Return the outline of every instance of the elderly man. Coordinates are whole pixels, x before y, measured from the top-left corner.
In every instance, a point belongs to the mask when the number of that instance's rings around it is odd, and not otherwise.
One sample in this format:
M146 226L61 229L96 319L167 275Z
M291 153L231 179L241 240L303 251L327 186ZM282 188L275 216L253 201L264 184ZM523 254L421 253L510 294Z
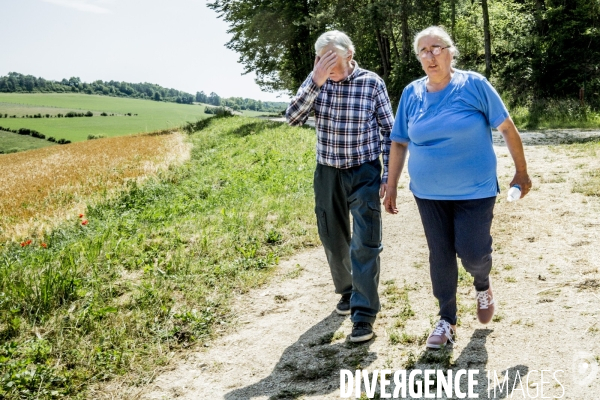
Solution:
M372 325L380 308L378 293L382 231L380 199L385 195L387 184L387 172L390 143L389 137L394 121L386 88L382 79L374 73L360 68L354 59L354 46L346 34L338 31L330 31L321 35L315 43L316 56L313 69L292 100L286 112L287 121L292 125L303 125L312 110L315 114L317 138L317 165L314 177L315 207L319 235L324 247L331 271L336 293L342 294L335 311L340 315L351 315L353 327L350 339L354 342L368 341L373 337ZM353 226L350 231L350 213L352 214ZM380 157L383 153L383 176Z

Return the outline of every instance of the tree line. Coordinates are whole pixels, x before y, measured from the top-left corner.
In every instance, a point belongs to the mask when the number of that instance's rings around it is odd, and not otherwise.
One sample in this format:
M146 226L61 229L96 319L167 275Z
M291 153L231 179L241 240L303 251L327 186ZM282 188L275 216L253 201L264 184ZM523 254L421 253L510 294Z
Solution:
M442 25L450 33L460 53L457 63L458 68L478 71L487 76L512 105L531 105L542 99L572 99L575 103L600 108L600 2L595 0L316 0L215 0L208 5L229 24L232 38L226 46L238 53L246 72L256 72L258 83L263 89L293 94L312 69L314 61L314 42L322 32L332 29L343 30L353 39L356 49L356 58L360 66L377 72L385 81L392 100L396 103L405 85L424 74L411 48L415 33L431 25Z
M194 103L195 97L191 94L174 89L168 89L155 84L147 83L133 83L113 81L107 81L97 80L91 83L82 82L79 77L64 78L60 81L47 80L41 77L37 78L31 75L25 75L15 72L9 72L7 76L0 77L0 92L16 93L21 92L33 92L64 93L69 92L135 98L190 104Z
M58 93L80 93L144 99L157 101L174 102L182 104L191 104L198 102L219 106L226 106L236 110L279 111L285 108L286 104L281 102L263 102L251 99L234 97L228 98L222 98L213 92L207 95L203 92L198 92L194 95L174 89L168 89L155 84L147 83L134 83L97 80L91 83L82 82L79 77L73 77L59 81L48 80L30 75L25 75L15 72L9 72L7 76L0 77L0 92L11 93L31 93L35 92Z
M271 112L279 112L284 110L287 106L287 102L265 102L248 98L236 97L222 98L212 91L208 96L203 92L196 92L196 102L208 104L218 107L227 107L232 109L235 111L245 110Z
M64 114L60 113L53 115L48 113L44 114L39 113L35 114L29 114L21 115L20 118L30 118L36 119L43 118L65 118L88 117L93 117L94 115L92 111L87 111L86 113L70 111ZM6 113L4 114L0 113L0 118L19 118L17 115L10 115ZM109 114L105 112L101 112L99 116L115 116L114 113ZM139 114L125 113L124 112L123 116L136 116ZM117 116L120 114L116 114Z

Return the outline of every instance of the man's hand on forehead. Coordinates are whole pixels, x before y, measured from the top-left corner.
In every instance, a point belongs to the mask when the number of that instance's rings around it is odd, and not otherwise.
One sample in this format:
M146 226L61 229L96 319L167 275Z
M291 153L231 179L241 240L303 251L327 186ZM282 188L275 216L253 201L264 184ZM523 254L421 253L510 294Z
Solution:
M339 57L337 53L331 50L328 50L323 53L321 57L316 56L313 70L313 81L319 88L323 85L329 76L331 71L336 64L338 56Z
M330 50L326 50L328 51L323 51L322 50L321 55L317 55L315 59L315 66L322 58L324 61L329 58L335 61L339 56L336 51Z

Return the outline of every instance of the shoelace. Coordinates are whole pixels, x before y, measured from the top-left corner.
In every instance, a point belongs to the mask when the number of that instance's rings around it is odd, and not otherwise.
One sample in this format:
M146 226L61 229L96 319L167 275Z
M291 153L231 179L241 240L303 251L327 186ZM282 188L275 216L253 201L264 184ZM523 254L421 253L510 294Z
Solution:
M436 325L434 329L434 330L430 336L442 336L442 335L446 336L448 340L452 343L454 343L452 335L452 329L450 325L447 321L443 320L440 320Z
M487 290L485 291L478 291L476 296L479 306L480 309L487 309L491 303L492 304L494 303L493 298L490 302L490 295L489 297L488 292Z

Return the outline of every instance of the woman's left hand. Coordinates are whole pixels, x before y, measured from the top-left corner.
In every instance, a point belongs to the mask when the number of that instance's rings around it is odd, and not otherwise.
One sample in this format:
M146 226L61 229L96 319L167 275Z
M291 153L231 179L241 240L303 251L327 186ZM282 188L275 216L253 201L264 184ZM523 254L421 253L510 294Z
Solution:
M509 186L519 185L521 189L521 198L523 198L530 190L532 186L532 183L527 172L516 172L514 177Z
M502 134L515 165L516 172L514 177L509 186L519 185L521 189L521 199L531 190L532 183L527 172L527 164L524 154L523 145L520 136L516 127L510 116L505 119L505 121L497 127Z

